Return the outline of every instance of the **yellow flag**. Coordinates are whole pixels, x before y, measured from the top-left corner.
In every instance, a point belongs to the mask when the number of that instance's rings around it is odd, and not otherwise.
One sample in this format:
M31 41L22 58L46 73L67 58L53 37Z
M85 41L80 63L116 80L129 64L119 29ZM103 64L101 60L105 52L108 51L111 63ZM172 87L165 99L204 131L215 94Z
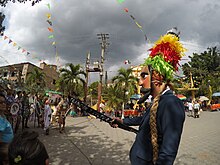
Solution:
M141 29L142 29L142 27L139 23L135 21L136 25Z

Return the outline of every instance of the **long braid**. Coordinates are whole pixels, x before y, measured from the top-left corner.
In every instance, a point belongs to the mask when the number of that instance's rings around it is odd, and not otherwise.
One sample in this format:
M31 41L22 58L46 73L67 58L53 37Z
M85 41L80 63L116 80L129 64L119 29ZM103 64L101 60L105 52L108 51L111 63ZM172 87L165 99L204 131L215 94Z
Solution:
M156 119L157 109L158 107L161 94L157 95L154 99L154 100L153 104L150 110L150 125L151 141L153 149L153 162L155 165L157 158L158 160L158 142L157 144L158 138L157 124Z

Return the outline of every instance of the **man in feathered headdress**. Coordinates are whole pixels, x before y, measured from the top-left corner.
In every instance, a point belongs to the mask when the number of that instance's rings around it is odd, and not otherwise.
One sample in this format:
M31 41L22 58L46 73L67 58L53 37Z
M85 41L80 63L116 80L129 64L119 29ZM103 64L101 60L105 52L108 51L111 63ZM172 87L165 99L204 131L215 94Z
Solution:
M130 160L132 165L172 165L176 157L181 137L185 117L184 106L181 100L179 99L173 94L171 81L172 81L174 72L178 70L179 61L184 54L185 50L179 40L179 33L177 32L177 28L173 28L160 38L150 50L151 52L148 58L145 60L141 74L139 84L142 86L141 91L144 96L139 101L139 103L143 103L150 95L153 97L153 103L143 116L132 118L127 118L123 120L116 119L129 126L139 125L139 131L137 134L136 139L130 151ZM117 127L117 125L112 125L113 127Z

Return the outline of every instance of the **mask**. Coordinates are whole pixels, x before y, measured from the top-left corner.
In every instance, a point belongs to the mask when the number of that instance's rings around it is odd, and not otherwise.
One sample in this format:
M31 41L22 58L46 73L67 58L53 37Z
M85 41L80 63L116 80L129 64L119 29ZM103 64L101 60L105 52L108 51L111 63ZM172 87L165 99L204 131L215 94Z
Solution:
M140 104L146 101L149 96L151 93L151 75L150 68L149 66L145 66L144 68L143 66L142 72L141 70L139 85L141 85L142 86L140 90L140 91L143 95L143 97L139 99L138 104Z

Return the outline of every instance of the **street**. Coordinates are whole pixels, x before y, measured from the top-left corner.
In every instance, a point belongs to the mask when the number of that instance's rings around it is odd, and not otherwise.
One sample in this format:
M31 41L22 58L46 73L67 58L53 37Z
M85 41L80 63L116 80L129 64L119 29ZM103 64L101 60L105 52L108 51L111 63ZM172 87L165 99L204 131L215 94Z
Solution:
M67 117L66 123L67 123L65 134L60 134L57 127L51 127L49 136L44 135L44 131L38 127L33 129L39 132L41 141L45 144L50 157L50 161L52 165L129 165L129 151L135 138L135 134L118 128L116 129L110 127L108 123L102 122L98 119L90 119L87 117ZM207 112L205 111L201 113L200 118L194 118L186 116L186 120L179 150L174 165L219 165L220 149L220 112Z

